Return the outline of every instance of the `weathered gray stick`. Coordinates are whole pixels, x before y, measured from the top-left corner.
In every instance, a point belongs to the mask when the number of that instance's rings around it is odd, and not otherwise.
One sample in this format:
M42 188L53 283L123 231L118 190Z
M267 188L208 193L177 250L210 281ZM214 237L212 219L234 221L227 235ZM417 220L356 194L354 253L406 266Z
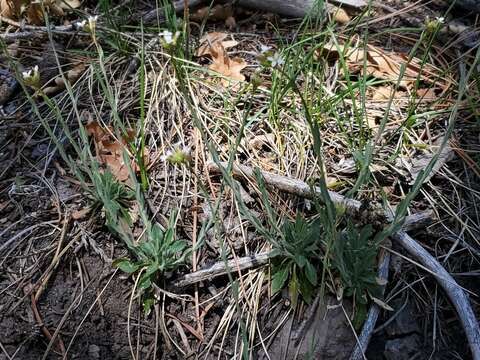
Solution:
M469 344L474 360L480 360L480 327L472 309L467 295L436 259L431 255L413 239L405 233L404 229L392 234L392 238L396 240L403 248L422 263L431 273L436 275L437 280L444 290L457 311L458 315L468 339ZM310 198L321 189L311 190L307 184L299 180L295 180L282 176L261 171L265 184L286 192ZM334 203L343 205L348 213L357 213L361 208L361 203L355 200L349 199L335 192L329 191L331 199ZM234 165L232 171L234 176L255 179L254 172L251 167L240 165ZM208 165L209 170L215 172L220 172L219 166L213 162ZM387 219L392 219L392 214L386 210L384 216ZM219 165L225 168L228 163L220 163Z
M261 1L255 0L239 0L238 4L249 8L267 11L290 17L301 18L311 13L314 8L315 0L292 0L288 1L282 0L265 0ZM363 0L335 0L330 2L339 5L344 5L352 8L361 9L367 5L367 2ZM326 6L330 4L323 4Z
M267 186L273 187L281 191L296 195L308 199L312 199L321 192L320 188L316 187L312 189L310 185L300 180L261 171L261 173ZM353 199L349 199L333 191L329 191L329 194L332 200L335 204L344 206L349 214L357 214L361 209L361 202ZM232 170L233 172L233 176L241 178L249 178L255 180L254 169L250 167L242 165L234 165ZM213 173L220 173L220 169L217 164L212 162L208 164L208 170ZM221 167L226 167L228 163L220 163Z
M430 270L451 301L457 311L458 316L466 334L472 354L473 360L480 360L480 328L476 317L471 307L468 296L464 290L458 285L454 279L435 258L434 258L420 245L404 231L402 230L392 235L392 238L404 248L408 252L413 256L426 268Z
M350 360L359 360L364 358L364 354L373 333L374 328L381 310L377 304L373 303L370 307L365 321L362 327L362 331L358 337L358 340L350 357ZM383 256L381 259L377 272L379 278L385 281L389 280L388 279L388 273L390 261L390 255L388 252L384 252ZM382 297L385 290L385 286L382 286Z
M183 287L207 280L226 274L230 271L231 272L249 269L259 267L267 264L270 258L270 252L265 252L232 260L218 262L207 268L191 273L185 275L175 283L175 286Z
M173 286L180 287L186 287L205 280L210 280L216 277L224 275L230 272L241 270L246 270L266 265L271 257L271 252L263 252L261 253L226 261L228 262L222 261L215 263L209 267L187 274L182 277L175 282ZM430 211L425 211L407 217L403 226L402 229L406 231L423 228L428 224L431 223L433 213ZM379 278L383 275L379 273Z
M142 16L142 19L145 24L149 24L154 22L158 20L161 22L165 21L165 9L162 7L158 7L148 12ZM184 0L180 0L173 2L173 6L176 13L179 13L184 10L185 5ZM202 3L204 0L190 0L188 4L189 8L194 7Z

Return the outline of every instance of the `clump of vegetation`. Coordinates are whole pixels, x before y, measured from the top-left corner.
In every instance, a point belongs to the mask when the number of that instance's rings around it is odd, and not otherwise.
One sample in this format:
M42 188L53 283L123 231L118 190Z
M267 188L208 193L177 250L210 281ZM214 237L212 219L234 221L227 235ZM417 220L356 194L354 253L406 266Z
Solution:
M147 314L154 301L152 288L152 284L157 282L163 274L177 269L184 264L189 251L187 251L187 243L183 240L177 240L175 232L175 226L177 214L174 210L170 216L168 225L166 229L162 229L159 224L152 224L148 221L146 225L145 233L140 240L137 245L130 249L134 256L134 259L122 258L116 259L113 265L119 268L123 271L129 274L139 273L138 287L140 291L145 291L144 309Z
M318 282L317 272L320 248L319 243L321 231L319 221L307 222L298 212L295 221L286 220L283 225L282 230L282 235L275 246L272 255L277 257L272 262L272 293L275 294L287 284L292 306L297 306L299 292L307 303L311 302L314 290Z
M345 230L339 233L337 240L333 245L333 255L332 267L338 274L341 281L341 286L340 295L354 298L353 299L356 311L353 324L357 326L362 324L366 314L367 305L369 296L378 297L380 289L377 281L375 269L378 249L378 245L372 241L373 230L371 225L367 225L360 229L349 221Z
M186 241L176 239L176 229L177 211L172 211L167 227L163 229L159 224L151 222L145 212L143 198L139 189L135 193L116 180L109 171L104 173L94 172L95 185L94 196L95 200L94 207L98 208L102 206L106 219L106 225L111 231L125 242L131 254L131 258L120 258L115 260L113 265L125 272L132 275L138 273L140 277L138 281L138 289L144 292L144 311L148 313L154 302L153 291L153 283L157 283L166 272L175 271L179 266L183 265L188 254ZM144 233L138 241L134 241L133 233L131 229L132 225L128 210L130 203L134 198L139 205L140 217L144 227Z
M281 228L282 234L274 244L272 267L272 294L276 293L287 285L292 306L296 306L299 293L305 302L310 303L316 287L319 285L318 274L322 266L327 266L326 270L339 278L341 282L340 295L352 298L362 320L370 297L379 297L379 286L376 279L376 258L379 245L373 242L373 230L371 225L367 225L360 229L348 221L345 231L339 231L330 251L326 251L328 246L326 242L325 233L321 217L309 222L298 212L295 221L286 220ZM323 261L327 255L331 261Z

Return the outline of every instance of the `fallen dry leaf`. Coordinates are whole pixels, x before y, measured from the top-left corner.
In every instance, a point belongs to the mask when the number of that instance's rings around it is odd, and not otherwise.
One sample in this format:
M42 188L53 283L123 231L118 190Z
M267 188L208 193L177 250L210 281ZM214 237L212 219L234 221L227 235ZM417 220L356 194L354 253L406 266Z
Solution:
M336 6L329 4L328 9L328 11L336 22L342 24L346 24L350 22L351 18L345 10Z
M27 7L26 12L26 19L29 24L34 25L42 25L44 21L44 19L42 7L40 3L32 3Z
M390 86L380 86L375 88L373 94L372 99L375 100L385 100L390 98L392 89Z
M50 15L61 17L65 15L64 10L68 10L78 8L82 3L78 0L45 0L41 3L39 2L20 0L0 0L0 15L13 20L18 19L23 15L24 15L28 24L35 25L42 25L44 22L44 15L42 5Z
M2 16L13 20L19 17L21 12L21 8L23 1L24 0L0 0L0 15Z
M200 45L196 53L196 57L209 56L213 58L221 56L225 53L225 49L238 45L238 42L234 40L230 40L224 41L229 35L225 33L219 32L211 32L202 37L200 41Z
M369 75L377 78L395 82L399 79L402 65L406 64L402 78L399 85L404 88L409 88L418 78L426 83L432 83L440 72L438 68L430 64L425 64L421 67L421 60L415 57L408 61L408 54L393 52L388 52L378 47L368 44L364 48L358 44L347 49L342 45L327 44L324 48L317 52L316 57L338 58L340 52L345 58L349 72ZM437 80L438 86L447 87L442 82Z
M210 56L212 59L212 64L209 65L209 69L223 75L228 79L223 78L221 81L222 85L228 87L231 83L230 79L240 81L245 81L245 76L241 72L241 70L248 66L245 60L237 57L231 59L225 50L227 48L232 47L238 44L235 40L224 41L228 36L228 34L217 32L213 32L208 34L201 39L200 46L197 52L197 56Z
M66 85L62 77L58 76L54 79L54 83L47 87L43 89L43 93L48 96L53 95L65 89ZM71 69L66 72L65 76L70 83L73 84L76 82L85 70L86 66L84 63L79 63Z
M93 137L94 141L96 155L99 162L107 167L117 180L125 183L129 178L129 171L128 166L124 161L123 152L128 142L132 141L135 135L135 131L132 129L127 130L127 134L119 141L112 136L114 130L110 127L107 129L103 128L98 122L90 121L85 127L88 135ZM135 172L139 170L135 160L131 159L131 163L130 165ZM144 163L148 165L148 152L145 153Z
M434 88L424 88L422 89L417 89L416 91L417 97L422 99L423 100L433 100L437 98L438 98L438 96Z
M225 86L229 86L231 83L230 79L244 81L246 77L240 71L249 65L245 61L245 60L237 57L232 59L228 58L228 56L223 56L225 57L215 59L213 63L209 67L210 70L217 72L223 75L229 79L221 79L221 83Z
M384 86L371 87L370 86L369 91L370 96L371 94L372 100L386 100L390 99L392 91L393 91L394 87L393 85L386 85ZM393 99L399 100L400 99L407 99L409 98L406 93L406 92L399 89L397 89L397 90L393 96Z
M80 7L81 3L79 0L57 0L56 2L58 6L59 6L63 9L67 10L71 9L75 9L79 7Z

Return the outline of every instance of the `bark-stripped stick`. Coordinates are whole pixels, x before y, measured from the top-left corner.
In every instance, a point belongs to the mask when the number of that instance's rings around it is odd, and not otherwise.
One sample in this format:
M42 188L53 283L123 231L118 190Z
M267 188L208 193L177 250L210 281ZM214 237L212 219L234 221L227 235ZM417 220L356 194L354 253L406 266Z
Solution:
M220 261L208 267L185 275L179 279L174 284L175 287L186 287L202 281L210 280L216 277L224 275L231 271L239 271L246 270L262 266L268 264L270 257L270 252L266 251L261 253L239 258L236 260ZM406 231L422 228L427 224L431 222L432 216L432 212L426 211L407 217L402 229Z

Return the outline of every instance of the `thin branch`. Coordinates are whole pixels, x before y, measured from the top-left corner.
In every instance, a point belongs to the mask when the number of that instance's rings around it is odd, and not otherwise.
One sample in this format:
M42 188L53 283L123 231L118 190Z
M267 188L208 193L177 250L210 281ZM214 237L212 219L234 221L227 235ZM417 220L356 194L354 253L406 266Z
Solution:
M185 275L174 284L176 287L184 287L203 281L226 274L233 269L240 271L262 266L267 264L270 258L270 251L257 254L236 259L228 260L227 262L223 261L218 262L207 268Z
M152 23L156 21L161 22L165 21L165 11L167 10L162 7L158 7L144 14L142 18L144 24L148 24ZM178 0L172 4L176 13L179 13L183 11L185 6L184 0ZM204 0L190 0L188 3L189 8L194 7L202 3Z
M477 319L473 311L467 294L456 282L453 278L436 259L432 257L429 253L403 230L392 235L392 238L414 257L424 266L430 270L434 275L437 281L443 289L457 311L458 316L466 334L472 354L474 360L480 360L480 327Z

